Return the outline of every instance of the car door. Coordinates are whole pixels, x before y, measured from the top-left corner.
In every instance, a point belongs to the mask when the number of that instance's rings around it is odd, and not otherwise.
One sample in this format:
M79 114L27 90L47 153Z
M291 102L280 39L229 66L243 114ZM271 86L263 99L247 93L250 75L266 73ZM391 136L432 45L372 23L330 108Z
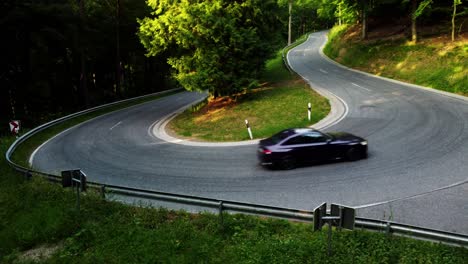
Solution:
M303 135L308 139L304 140L308 143L303 147L301 151L304 161L315 161L328 160L332 154L329 145L329 138L318 132L310 132Z
M310 132L302 134L290 139L284 143L284 146L290 149L289 153L299 162L307 162L328 159L330 154L327 147L328 143L327 138L323 134L316 132Z

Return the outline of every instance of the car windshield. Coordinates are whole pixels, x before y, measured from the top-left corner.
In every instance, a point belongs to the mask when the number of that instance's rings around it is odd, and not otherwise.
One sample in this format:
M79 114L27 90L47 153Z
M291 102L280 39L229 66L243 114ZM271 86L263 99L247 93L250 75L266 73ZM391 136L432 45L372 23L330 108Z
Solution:
M327 139L334 140L335 138L332 134L323 132L322 133Z

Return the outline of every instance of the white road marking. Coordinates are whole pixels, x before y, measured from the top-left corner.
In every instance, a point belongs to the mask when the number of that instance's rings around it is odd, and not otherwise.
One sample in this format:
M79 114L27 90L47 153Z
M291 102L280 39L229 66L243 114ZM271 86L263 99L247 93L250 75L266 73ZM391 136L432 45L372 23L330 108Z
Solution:
M119 122L110 128L110 130L112 130L116 127L122 123L122 121L119 121Z
M323 73L328 74L328 72L322 69L319 69L319 71L321 71Z
M38 147L34 150L29 159L29 165L32 167L35 156L40 149L49 142L63 134L64 134L73 128L77 127L75 126L74 126L67 129L52 137L43 143ZM80 123L78 126L81 125Z
M373 91L369 89L361 86L357 84L353 83L350 83L353 85L360 88L370 92Z
M373 203L367 204L362 205L353 207L353 208L358 209L376 206L382 205L405 200L416 198L434 193L440 191L460 186L468 183L468 177L467 179L442 187L438 188L418 194L413 195L405 197L398 198L390 200Z

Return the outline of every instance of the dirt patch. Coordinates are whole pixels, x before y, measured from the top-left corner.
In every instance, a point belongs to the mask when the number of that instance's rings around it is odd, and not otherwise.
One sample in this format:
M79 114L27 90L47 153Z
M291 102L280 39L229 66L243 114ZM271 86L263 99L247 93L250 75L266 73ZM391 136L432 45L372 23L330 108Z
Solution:
M63 242L53 245L47 245L49 244L42 245L36 248L31 249L24 252L19 256L19 261L34 261L34 262L47 260L48 259L59 250L63 247Z
M213 111L230 106L234 106L235 105L237 101L237 97L240 96L240 95L232 97L225 96L227 97L220 97L209 100L208 104L207 105L204 109L205 112L209 112Z

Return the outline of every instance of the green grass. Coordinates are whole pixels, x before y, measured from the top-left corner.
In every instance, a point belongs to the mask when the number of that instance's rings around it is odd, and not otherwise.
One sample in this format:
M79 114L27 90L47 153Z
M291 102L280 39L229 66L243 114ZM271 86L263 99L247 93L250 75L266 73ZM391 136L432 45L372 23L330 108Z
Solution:
M285 68L282 55L283 55L283 49L277 52L275 57L267 61L266 66L266 70L263 75L263 80L269 82L281 82L294 79L295 75L292 74ZM309 34L305 34L300 37L291 45L284 49L284 56L286 56L288 51L306 41Z
M208 141L236 141L249 139L244 120L249 120L254 138L261 138L269 136L283 129L290 127L304 127L312 124L320 120L328 114L329 108L328 101L322 98L312 91L307 85L301 83L282 87L268 88L253 92L244 95L234 103L230 103L229 106L205 108L197 112L187 111L175 118L170 124L170 128L176 131L182 136L191 137ZM307 121L307 104L311 101L313 108L311 121Z
M15 151L12 156L12 160L16 163L24 167L29 167L29 158L33 151L38 147L44 142L63 131L69 128L98 116L128 107L147 102L166 96L173 94L178 92L169 92L169 93L147 97L131 101L121 103L111 106L83 115L79 116L56 125L46 129L36 134L20 145Z
M426 39L421 41L417 44L411 43L403 39L359 42L354 38L349 36L351 31L345 26L333 28L329 35L329 42L325 48L324 51L328 56L347 66L375 74L449 92L468 96L468 43L465 41L450 42L433 39Z
M188 110L178 116L169 124L169 128L184 137L207 141L237 141L250 139L246 129L244 120L248 120L250 124L254 138L262 138L270 136L283 129L293 127L303 127L312 125L325 117L330 110L329 102L315 92L297 76L290 73L284 66L280 51L276 57L268 62L264 80L267 84L262 87L241 95L233 101L229 98L206 105L198 111ZM310 101L312 105L312 115L310 122L307 118L307 106Z

